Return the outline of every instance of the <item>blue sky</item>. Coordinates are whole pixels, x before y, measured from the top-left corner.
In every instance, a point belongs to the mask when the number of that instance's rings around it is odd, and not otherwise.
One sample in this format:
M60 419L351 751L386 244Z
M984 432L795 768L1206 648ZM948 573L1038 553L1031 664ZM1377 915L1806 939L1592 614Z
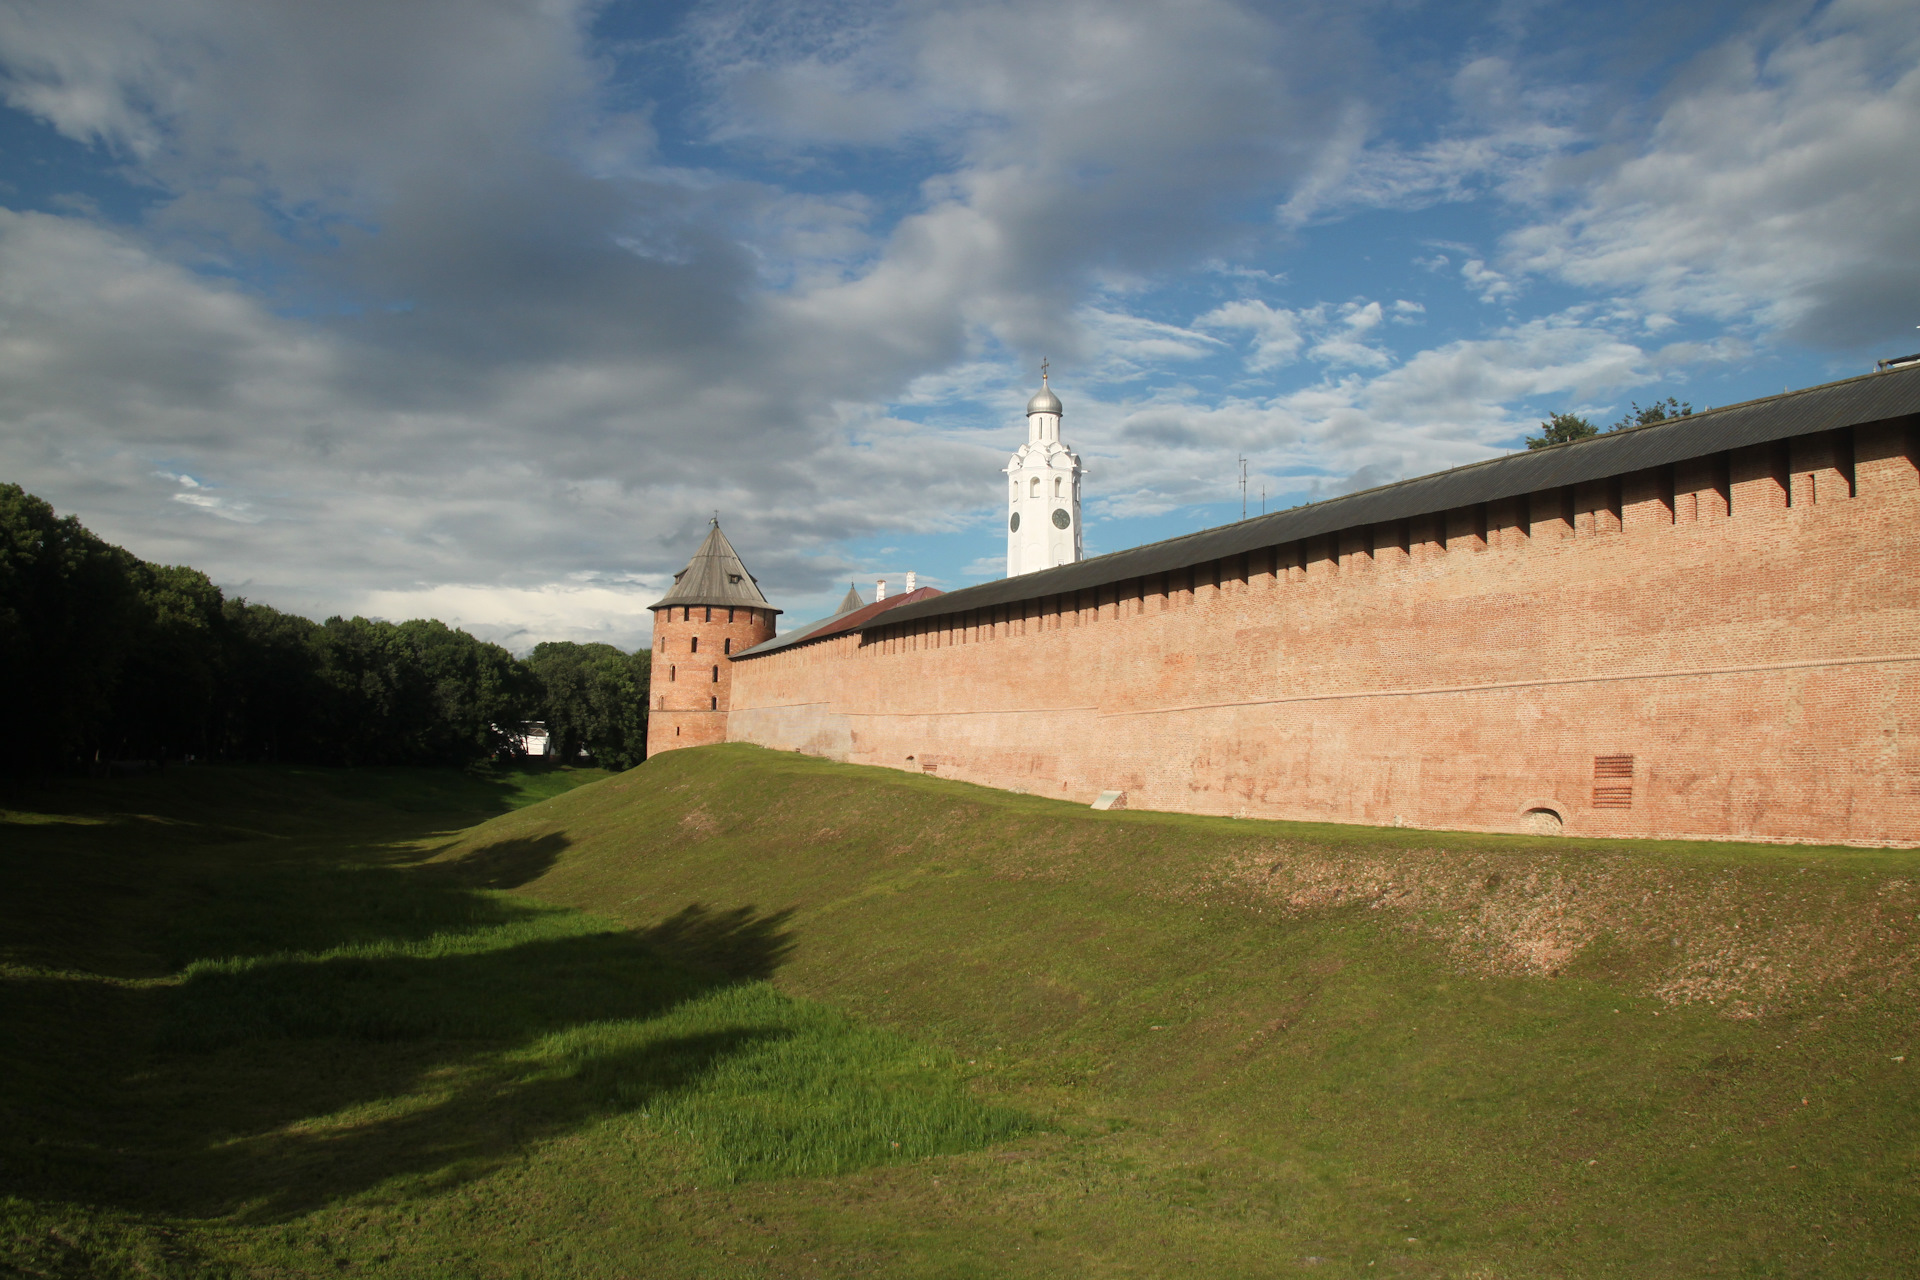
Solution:
M1086 547L1098 554L1238 517L1240 456L1270 510L1510 451L1550 411L1577 410L1605 423L1656 397L1719 405L1859 373L1920 343L1920 29L1908 3L1626 5L1121 3L639 4L466 0L298 5L245 0L61 0L0 11L0 472L146 557L201 566L231 590L299 612L441 617L521 649L548 637L644 643L646 610L716 511L774 602L801 620L881 575L955 587L1001 573L1000 474L1044 355L1066 407L1064 434L1088 464Z

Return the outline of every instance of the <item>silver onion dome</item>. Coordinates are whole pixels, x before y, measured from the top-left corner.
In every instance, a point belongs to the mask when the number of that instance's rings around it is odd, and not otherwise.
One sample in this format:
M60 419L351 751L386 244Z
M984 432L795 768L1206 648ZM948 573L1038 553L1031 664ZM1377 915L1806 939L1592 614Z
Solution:
M1063 414L1063 408L1059 399L1051 392L1043 377L1043 387L1029 401L1026 408L1026 415L1031 416L1038 413Z

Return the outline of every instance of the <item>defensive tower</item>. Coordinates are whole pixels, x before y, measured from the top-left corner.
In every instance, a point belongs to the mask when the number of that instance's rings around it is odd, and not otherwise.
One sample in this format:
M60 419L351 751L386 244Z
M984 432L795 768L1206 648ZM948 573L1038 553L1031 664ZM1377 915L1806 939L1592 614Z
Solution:
M774 637L777 610L770 606L714 518L704 541L661 600L650 606L654 615L648 741L648 754L725 741L732 677L732 656Z
M1079 458L1060 440L1063 406L1048 384L1046 361L1042 361L1043 387L1027 403L1028 442L1013 454L1005 470L1008 475L1008 577L1012 577L1082 560L1081 514L1081 478L1085 471Z

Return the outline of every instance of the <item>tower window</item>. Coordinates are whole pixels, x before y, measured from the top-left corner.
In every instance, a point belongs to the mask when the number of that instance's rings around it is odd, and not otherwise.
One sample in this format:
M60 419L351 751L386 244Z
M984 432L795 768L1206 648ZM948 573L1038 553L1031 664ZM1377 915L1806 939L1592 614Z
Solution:
M1063 496L1062 491L1062 478L1055 477L1054 494L1056 498Z
M661 711L665 710L665 704L666 700L664 695L659 695L657 703L657 709Z
M676 680L676 676L677 668L672 664L669 665L669 681L671 682Z
M712 669L711 682L716 683L718 682L719 667L716 664Z
M729 607L727 621L732 624L735 620L735 610ZM735 579L737 582L737 577Z
M1033 477L1030 482L1030 496L1037 497L1040 495L1040 481L1039 477Z
M698 649L699 637L695 636L690 638L690 652L697 653Z
M730 655L732 642L731 638L728 638L723 641L723 653Z
M710 622L712 621L712 611L711 607L707 607L704 611L704 620Z
M710 710L717 710L717 697L710 697Z

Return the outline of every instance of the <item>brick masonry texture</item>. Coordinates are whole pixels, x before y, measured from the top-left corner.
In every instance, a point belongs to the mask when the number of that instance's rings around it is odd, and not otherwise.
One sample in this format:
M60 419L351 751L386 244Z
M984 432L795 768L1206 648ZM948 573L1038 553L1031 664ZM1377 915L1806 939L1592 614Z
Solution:
M773 637L775 614L769 609L693 605L656 607L652 653L648 741L648 755L679 748L727 741L727 713L736 672L744 667L735 665L729 657Z
M1103 790L1125 790L1130 808L1447 829L1891 844L1920 844L1920 600L1914 564L1920 517L1919 418L1813 434L1547 492L1355 529L1085 591L836 637L739 662L700 741L725 738L1088 802ZM655 651L655 691L673 691L662 666L686 640L668 624ZM675 711L673 723L693 735L692 712Z

